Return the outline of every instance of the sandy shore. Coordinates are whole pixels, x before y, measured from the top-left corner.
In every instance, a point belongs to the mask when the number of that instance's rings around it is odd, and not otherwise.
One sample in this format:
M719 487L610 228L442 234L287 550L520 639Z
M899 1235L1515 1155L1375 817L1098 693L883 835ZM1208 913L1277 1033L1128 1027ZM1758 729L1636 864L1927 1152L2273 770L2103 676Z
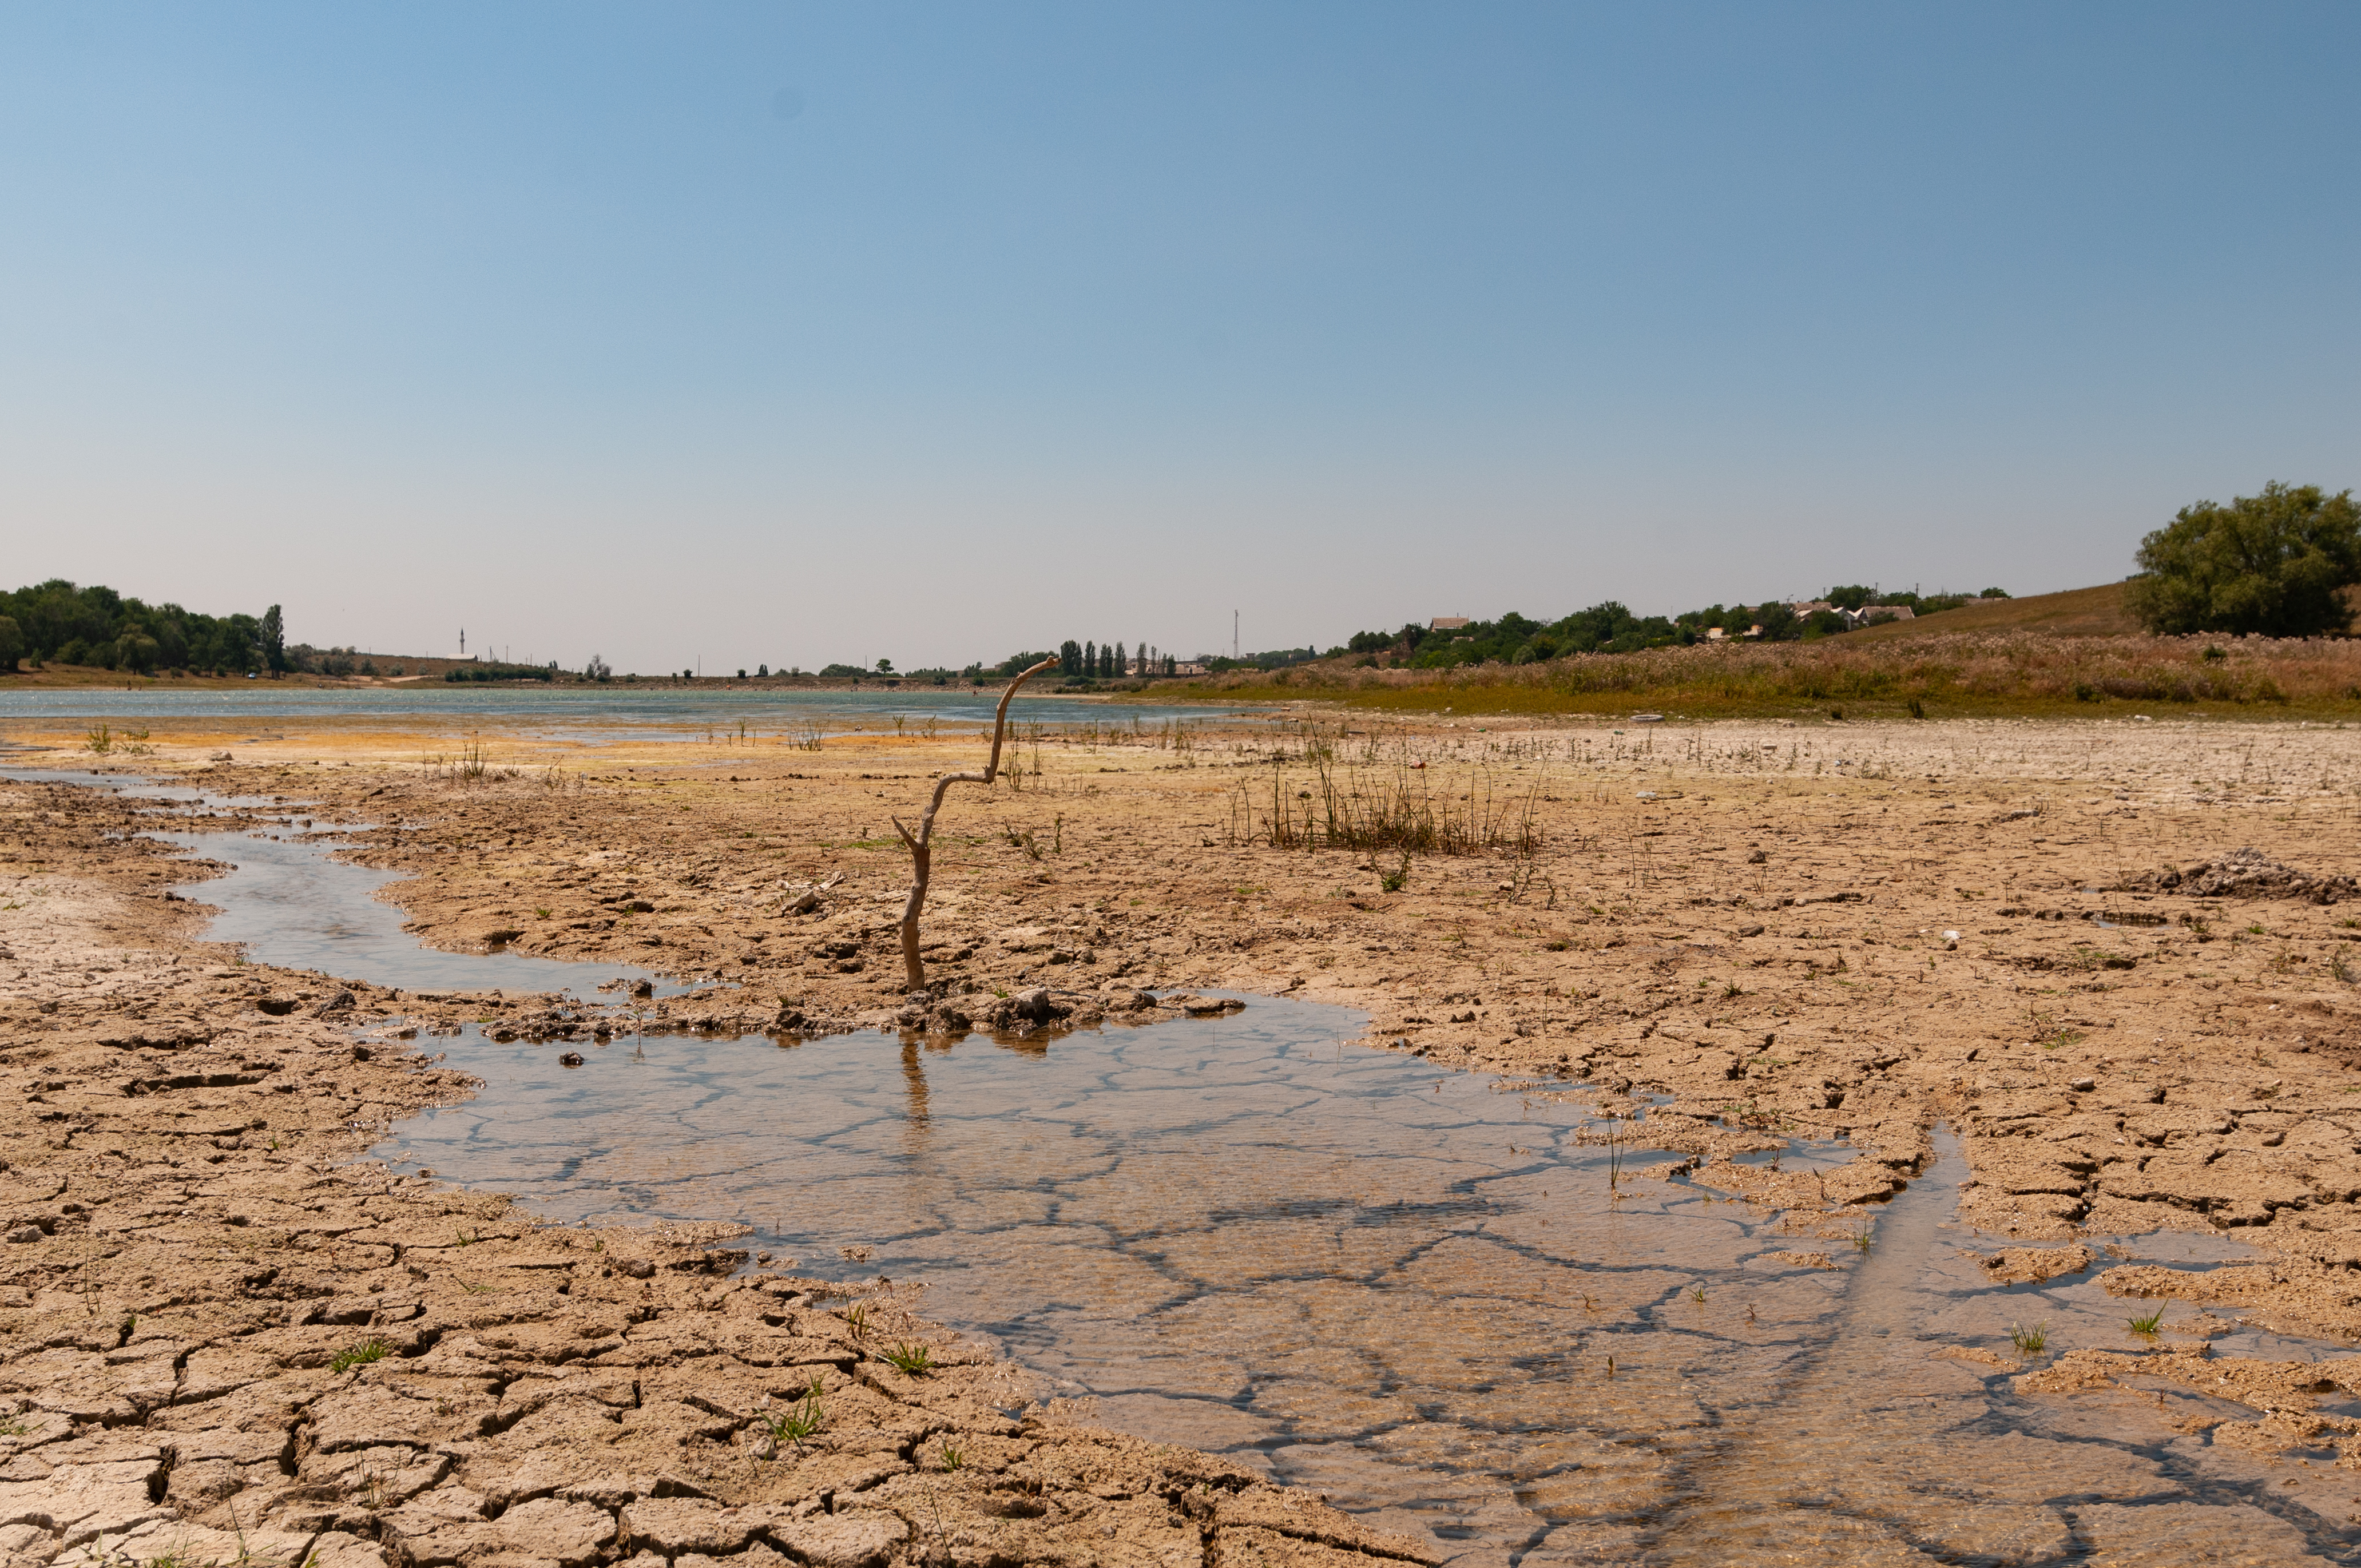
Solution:
M492 732L488 768L453 767L453 737L362 723L234 735L156 727L152 753L107 765L196 774L208 788L301 801L365 863L416 873L390 890L423 942L594 959L732 983L657 1006L664 1021L775 1030L1027 1028L1009 1003L1041 987L1071 1024L1198 988L1292 994L1365 1009L1372 1043L1620 1102L1660 1096L1651 1143L1678 1157L1656 1171L1834 1226L1921 1170L1938 1119L1959 1130L1974 1176L1963 1203L2003 1270L2106 1269L2076 1237L2212 1230L2254 1246L2252 1264L2199 1274L2122 1265L2105 1281L2126 1299L2169 1294L2296 1335L2360 1332L2360 904L2334 884L2202 895L2189 872L2244 846L2312 877L2355 868L2354 733L2338 728L2131 722L1598 728L1450 719L1406 729L1331 718L1287 732L1068 731L1017 746L1021 787L955 790L939 828L927 997L909 997L894 940L907 863L889 818L913 819L933 773L975 761L972 736L559 740ZM201 939L203 885L89 792L0 784L0 1396L18 1409L0 1443L0 1555L41 1563L103 1544L147 1561L182 1539L226 1559L236 1543L335 1563L666 1560L1323 1562L1420 1552L1222 1463L1026 1412L1007 1372L874 1294L858 1332L840 1287L745 1271L724 1234L545 1228L490 1200L350 1162L390 1120L467 1086L427 1050L355 1052L363 1020L489 1018L528 1038L580 1036L593 1021L530 998L403 998L239 963ZM1288 844L1301 814L1404 786L1525 839L1530 851L1411 856ZM2255 1374L2253 1450L2361 1440L2303 1412L2325 1388ZM2225 1378L2219 1365L2086 1355L2030 1375L2059 1399L2126 1376ZM1831 1173L1780 1173L1732 1157L1789 1135L1850 1139L1857 1157ZM826 1420L801 1442L766 1435L818 1377ZM884 1358L904 1339L929 1343L939 1369L913 1378Z

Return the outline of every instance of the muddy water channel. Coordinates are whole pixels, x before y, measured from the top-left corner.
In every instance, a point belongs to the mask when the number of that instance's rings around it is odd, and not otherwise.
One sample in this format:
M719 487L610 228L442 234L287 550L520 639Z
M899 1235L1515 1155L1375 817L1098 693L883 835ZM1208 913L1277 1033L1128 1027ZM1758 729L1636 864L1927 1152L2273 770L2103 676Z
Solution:
M1224 1453L1476 1563L1579 1561L2043 1562L2145 1541L2129 1560L2223 1530L2293 1552L2345 1551L2312 1511L2173 1427L2146 1395L2025 1402L2009 1392L2011 1322L2042 1321L2057 1343L2135 1345L2117 1304L2084 1282L1991 1286L1950 1223L1961 1162L1950 1153L1853 1240L1785 1234L1761 1212L1678 1179L1632 1179L1647 1124L1612 1153L1581 1104L1350 1045L1359 1017L1313 1004L1253 1000L1245 1014L1006 1045L978 1036L950 1046L867 1033L785 1046L767 1039L620 1038L569 1070L553 1047L455 1039L449 1059L485 1080L475 1099L401 1123L377 1152L397 1165L522 1195L553 1219L734 1218L806 1273L925 1287L920 1310L993 1342L1053 1393L1094 1398L1099 1420L1154 1439ZM2185 1237L2142 1255L2201 1267L2225 1245ZM1784 1162L1830 1163L1850 1151L1795 1146ZM1993 1346L2005 1366L1933 1354ZM2285 1343L2220 1347L2309 1355Z
M0 767L0 779L98 789L156 804L150 810L159 827L144 835L233 868L226 876L190 887L186 896L218 907L207 938L242 945L250 959L411 990L565 992L586 997L609 981L647 981L657 997L692 989L632 966L594 964L503 951L470 953L430 949L403 929L401 913L375 895L401 874L335 861L336 833L313 833L302 806L267 798L227 796L126 774ZM235 813L257 826L232 828L219 823L182 832L162 825L178 817L208 817Z

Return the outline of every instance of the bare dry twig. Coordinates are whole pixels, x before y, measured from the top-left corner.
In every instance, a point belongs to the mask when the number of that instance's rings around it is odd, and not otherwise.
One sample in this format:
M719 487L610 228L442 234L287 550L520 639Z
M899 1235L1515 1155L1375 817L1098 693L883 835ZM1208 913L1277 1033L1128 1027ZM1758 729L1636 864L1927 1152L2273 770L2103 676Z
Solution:
M963 781L991 785L998 773L1009 700L1025 682L1057 661L1049 658L1018 674L1004 692L998 705L990 757L983 770L950 773L939 775L916 836L895 817L894 826L914 856L914 878L899 930L909 989L921 991L926 985L924 964L920 955L919 921L930 876L931 830L950 784Z

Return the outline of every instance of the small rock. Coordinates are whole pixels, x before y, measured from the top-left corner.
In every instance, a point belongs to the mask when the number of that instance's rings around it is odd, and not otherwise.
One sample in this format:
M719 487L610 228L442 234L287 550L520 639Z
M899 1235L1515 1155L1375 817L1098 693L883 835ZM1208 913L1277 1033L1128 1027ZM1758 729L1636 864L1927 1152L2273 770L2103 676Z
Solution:
M633 982L630 989L629 994L635 999L650 999L653 995L653 982L644 979Z
M562 1054L559 1059L561 1066L568 1068L583 1066L586 1058L578 1052L569 1051Z
M2070 1081L2070 1089L2078 1092L2089 1092L2095 1090L2096 1085L2093 1077L2077 1077Z
M37 1224L27 1223L17 1224L5 1232L5 1240L10 1243L28 1243L41 1240L42 1233Z
M1768 856L1766 851L1758 849L1747 858L1747 863L1757 865L1767 863Z
M1763 935L1765 928L1761 923L1743 925L1735 931L1735 937L1741 938L1751 938Z
M627 1277L637 1279L646 1279L652 1277L655 1270L654 1263L646 1259L637 1258L619 1259L613 1264L617 1270Z

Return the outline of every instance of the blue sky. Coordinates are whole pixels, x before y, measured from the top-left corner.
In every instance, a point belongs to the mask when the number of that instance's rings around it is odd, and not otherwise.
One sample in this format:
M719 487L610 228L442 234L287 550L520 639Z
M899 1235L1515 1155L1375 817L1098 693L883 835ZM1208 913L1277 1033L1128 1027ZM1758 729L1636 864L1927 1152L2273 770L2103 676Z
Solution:
M1197 650L1297 644L1434 614L1558 613L1610 597L1647 612L1809 592L1850 579L2040 592L2123 576L2139 536L2184 504L2289 482L2356 484L2357 9L2349 5L797 5L16 4L0 20L0 538L10 584L60 575L214 610L285 603L294 637L413 652L489 644L574 665L596 650L620 668L970 660L1084 636Z

